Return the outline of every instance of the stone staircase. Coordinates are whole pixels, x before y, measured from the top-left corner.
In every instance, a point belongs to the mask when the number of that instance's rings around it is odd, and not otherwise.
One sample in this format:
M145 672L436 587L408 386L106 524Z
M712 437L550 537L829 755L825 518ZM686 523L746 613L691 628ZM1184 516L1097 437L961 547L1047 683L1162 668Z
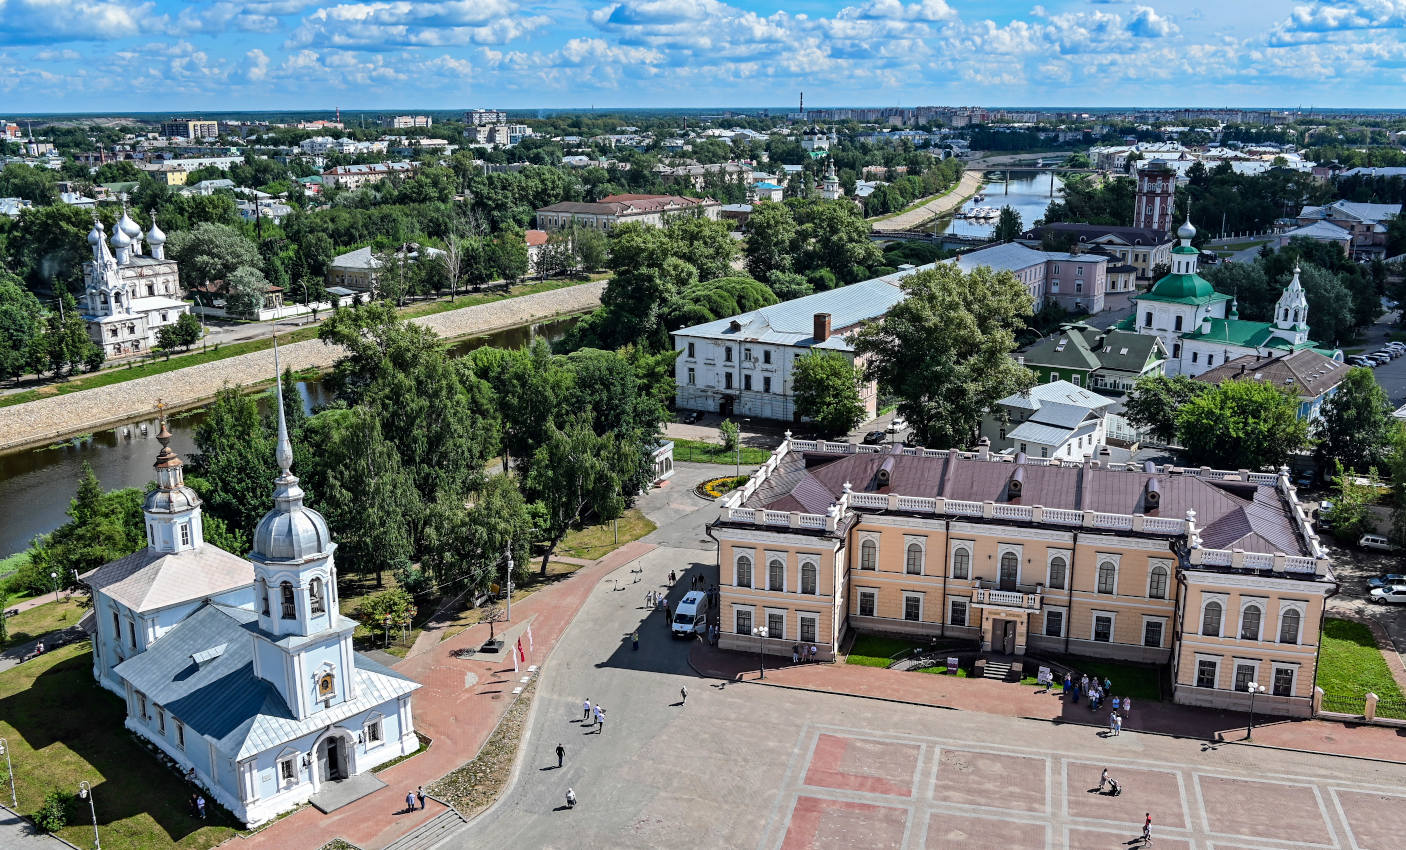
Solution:
M451 808L431 819L419 827L387 846L384 850L429 850L447 838L467 822L455 809Z
M999 681L1006 681L1010 676L1013 664L993 659L985 659L983 678L991 679Z

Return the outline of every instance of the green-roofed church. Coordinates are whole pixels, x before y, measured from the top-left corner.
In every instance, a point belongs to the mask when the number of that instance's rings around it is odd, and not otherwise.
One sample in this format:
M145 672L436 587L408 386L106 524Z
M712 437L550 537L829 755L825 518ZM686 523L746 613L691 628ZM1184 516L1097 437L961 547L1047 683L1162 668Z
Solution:
M1277 302L1273 322L1241 320L1238 316L1233 297L1216 291L1198 272L1199 251L1190 245L1196 229L1187 221L1176 232L1181 243L1171 251L1171 273L1158 280L1148 292L1134 297L1134 314L1120 324L1120 328L1161 338L1169 354L1165 368L1167 374L1194 376L1246 354L1265 355L1274 352L1312 348L1341 361L1341 351L1326 350L1309 338L1307 300L1296 269L1292 280Z

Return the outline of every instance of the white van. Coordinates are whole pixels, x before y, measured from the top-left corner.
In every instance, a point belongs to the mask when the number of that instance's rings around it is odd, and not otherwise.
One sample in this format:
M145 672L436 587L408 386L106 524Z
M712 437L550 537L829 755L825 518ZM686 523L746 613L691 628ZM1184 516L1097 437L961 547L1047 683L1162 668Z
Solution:
M707 627L707 616L709 605L709 597L706 591L690 591L679 604L675 611L671 625L671 634L675 637L688 637L705 632Z
M1388 551L1394 548L1389 540L1385 536L1374 534L1365 534L1358 540L1358 546L1364 548Z

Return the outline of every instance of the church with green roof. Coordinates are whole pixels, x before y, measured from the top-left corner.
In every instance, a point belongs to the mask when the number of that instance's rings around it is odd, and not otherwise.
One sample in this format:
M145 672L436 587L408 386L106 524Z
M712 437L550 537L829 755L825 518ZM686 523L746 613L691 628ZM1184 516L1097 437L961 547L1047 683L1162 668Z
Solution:
M1134 297L1134 312L1117 327L1160 337L1169 354L1165 368L1167 374L1194 376L1246 354L1259 355L1310 348L1341 361L1341 351L1327 350L1309 338L1308 305L1296 266L1293 278L1277 302L1272 322L1240 320L1233 297L1219 292L1198 273L1199 251L1190 245L1196 229L1187 221L1176 231L1181 244L1171 250L1171 272L1157 281L1149 291Z

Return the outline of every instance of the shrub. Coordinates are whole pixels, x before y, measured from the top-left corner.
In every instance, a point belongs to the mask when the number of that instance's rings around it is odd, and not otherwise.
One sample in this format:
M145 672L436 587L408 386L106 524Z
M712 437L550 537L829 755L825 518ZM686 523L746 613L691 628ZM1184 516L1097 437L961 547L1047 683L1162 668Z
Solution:
M46 793L43 805L34 815L34 819L39 828L49 833L54 833L68 825L71 806L74 799L73 795L57 789L53 789Z
M740 429L738 425L729 419L725 419L719 426L719 431L723 444L725 450L731 451L736 449L740 438Z
M366 625L376 628L382 624L388 614L392 623L398 624L413 618L417 612L412 594L403 588L395 588L365 598L358 605L356 611L357 618Z

